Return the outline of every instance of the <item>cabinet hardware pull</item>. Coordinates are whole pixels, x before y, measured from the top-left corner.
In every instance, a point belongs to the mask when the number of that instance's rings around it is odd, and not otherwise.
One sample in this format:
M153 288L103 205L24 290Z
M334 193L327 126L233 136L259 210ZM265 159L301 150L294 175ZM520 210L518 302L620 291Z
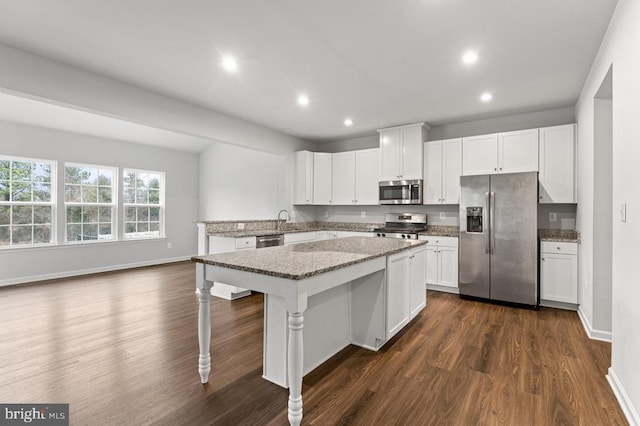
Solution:
M494 168L494 171L497 171L497 168Z
M557 247L557 250L561 250L561 247Z

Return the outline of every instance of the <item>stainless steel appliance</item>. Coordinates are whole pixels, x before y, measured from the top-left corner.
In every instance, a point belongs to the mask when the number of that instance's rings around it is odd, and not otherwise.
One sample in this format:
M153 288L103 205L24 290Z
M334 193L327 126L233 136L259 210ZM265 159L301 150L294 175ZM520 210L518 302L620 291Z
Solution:
M537 306L539 298L537 220L538 194L538 177L536 172L507 174L468 176L461 177L459 263L459 289L460 295L533 306Z
M280 246L284 245L284 234L274 234L272 235L256 236L256 249L276 246Z
M385 227L374 229L374 231L378 237L414 239L418 239L418 233L426 230L427 224L427 218L426 214L403 213L398 214L389 213L385 215Z
M418 179L415 180L379 181L379 204L383 205L402 204L422 204L423 200L423 179Z

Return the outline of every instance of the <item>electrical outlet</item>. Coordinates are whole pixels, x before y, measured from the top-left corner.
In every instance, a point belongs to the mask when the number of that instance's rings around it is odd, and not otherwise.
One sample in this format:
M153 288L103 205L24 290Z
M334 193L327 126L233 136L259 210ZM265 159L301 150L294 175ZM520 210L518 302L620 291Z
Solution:
M167 249L172 249L172 244L173 243L169 242L167 244Z
M552 222L556 222L557 220L557 213L553 212L550 212L549 215L549 221Z
M446 213L444 212L440 212L439 216L440 220L445 220L446 218Z
M363 218L366 218L366 211L361 211L361 216L359 217Z
M238 230L244 230L245 228L245 224L243 223L239 223L237 224Z
M324 216L325 218L329 216L329 215L328 211L324 211Z

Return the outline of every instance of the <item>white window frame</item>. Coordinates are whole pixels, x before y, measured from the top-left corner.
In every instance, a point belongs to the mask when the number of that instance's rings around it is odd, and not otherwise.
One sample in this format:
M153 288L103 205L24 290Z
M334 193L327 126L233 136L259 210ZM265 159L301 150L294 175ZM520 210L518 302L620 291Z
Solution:
M65 162L63 168L63 178L64 182L63 186L64 202L64 224L63 224L65 244L89 244L111 242L118 241L118 223L117 219L118 215L119 183L119 168L111 166L82 163L72 162ZM78 185L76 184L67 183L66 178L66 171L67 167L91 168L99 170L110 170L112 175L111 186L111 203L89 202L82 200L79 202L66 200L66 193L67 185ZM68 227L69 223L68 212L68 207L78 207L82 208L94 207L98 209L98 222L94 222L98 227L97 239L68 240ZM104 224L108 222L100 222L99 208L111 208L111 238L100 238L99 228L101 224ZM81 228L85 225L84 221L80 222ZM99 193L99 185L96 185L97 189L97 193ZM88 186L81 183L80 186Z
M0 161L39 163L48 164L51 170L50 183L50 191L51 199L49 202L33 201L33 187L32 190L32 201L8 201L0 200L0 206L30 206L34 207L43 206L47 206L51 208L51 213L49 226L50 237L50 241L46 243L34 243L34 229L36 225L33 221L33 211L32 214L32 232L30 244L16 244L0 245L0 250L11 250L38 247L50 247L57 244L57 236L56 232L57 228L57 161L53 160L27 157L23 157L4 155L0 155ZM9 222L9 226L13 228L13 214L10 214ZM32 185L36 181L31 181Z
M166 177L165 172L159 171L147 170L122 167L121 180L122 191L120 191L121 196L122 214L122 225L120 229L122 241L130 241L154 239L160 239L165 238L165 189ZM126 175L131 172L137 174L151 174L159 176L159 204L143 203L136 203L126 202L127 197L126 195L127 187L124 181ZM127 223L132 223L127 221L126 215L128 207L159 208L159 235L127 236ZM141 223L137 219L134 223Z

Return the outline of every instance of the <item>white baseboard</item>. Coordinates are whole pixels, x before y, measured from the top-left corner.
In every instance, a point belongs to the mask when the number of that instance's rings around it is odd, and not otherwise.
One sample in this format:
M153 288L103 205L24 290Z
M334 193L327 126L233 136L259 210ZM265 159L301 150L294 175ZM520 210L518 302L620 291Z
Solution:
M608 342L611 343L612 341L612 332L608 331L593 329L586 315L583 311L581 306L579 306L577 312L580 319L582 323L587 335L590 339Z
M432 284L426 284L426 288L427 290L431 290L450 293L455 294L459 294L459 290L458 287L454 287L444 286Z
M609 367L606 377L628 421L631 426L640 426L640 418L629 397L614 371L612 367Z
M149 266L171 263L189 260L192 256L183 256L179 257L140 262L107 266L103 267L84 269L60 272L48 274L36 275L10 279L0 280L0 287L34 282L55 279L105 272Z

